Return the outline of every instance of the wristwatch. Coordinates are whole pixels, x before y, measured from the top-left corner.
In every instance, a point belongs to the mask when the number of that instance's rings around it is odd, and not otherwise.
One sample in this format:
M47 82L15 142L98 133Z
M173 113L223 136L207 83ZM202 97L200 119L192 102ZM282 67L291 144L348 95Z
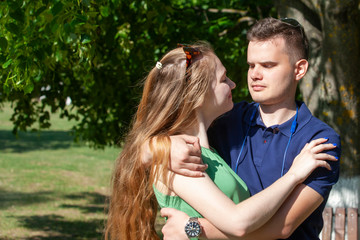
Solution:
M199 237L202 231L202 229L197 217L190 217L188 221L185 226L185 232L186 234L190 239L197 238Z

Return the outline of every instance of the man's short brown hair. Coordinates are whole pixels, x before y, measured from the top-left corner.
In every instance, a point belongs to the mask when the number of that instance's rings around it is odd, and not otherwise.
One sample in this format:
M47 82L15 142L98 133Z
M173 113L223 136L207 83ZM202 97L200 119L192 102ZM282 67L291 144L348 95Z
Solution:
M253 25L247 33L247 37L248 41L265 41L273 39L279 37L284 39L286 46L286 50L288 54L291 61L295 62L301 59L304 59L308 60L309 50L309 45L308 40L305 34L304 29L301 24L294 19L285 18L283 19L277 19L268 17L270 18L265 18L258 21Z

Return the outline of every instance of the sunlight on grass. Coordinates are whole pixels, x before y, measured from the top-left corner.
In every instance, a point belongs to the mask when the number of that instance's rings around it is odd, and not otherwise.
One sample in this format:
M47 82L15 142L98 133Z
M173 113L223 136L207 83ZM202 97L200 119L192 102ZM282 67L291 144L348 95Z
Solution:
M5 104L0 113L0 240L21 239L45 240L56 239L101 239L106 215L104 210L106 199L109 192L110 179L114 162L121 149L113 147L107 147L102 150L94 150L83 144L73 142L73 138L70 134L70 130L74 123L60 118L55 115L51 116L52 128L35 132L20 132L17 137L12 134L12 124L9 120L12 113L11 104ZM156 223L158 233L161 235L160 230L164 222L159 216Z
M82 144L74 143L69 131L73 123L52 115L52 128L37 132L20 132L18 138L11 134L12 125L9 120L12 113L11 106L6 103L0 114L0 239L101 239L105 216L104 209L113 163L121 149L108 147L103 150L94 150Z

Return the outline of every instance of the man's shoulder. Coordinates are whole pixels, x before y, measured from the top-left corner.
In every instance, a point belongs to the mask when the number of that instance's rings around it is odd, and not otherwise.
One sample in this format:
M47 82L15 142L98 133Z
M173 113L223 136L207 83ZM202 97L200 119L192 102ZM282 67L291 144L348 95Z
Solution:
M329 134L333 136L339 136L339 135L333 128L323 121L313 115L312 114L305 104L306 103L302 103L300 108L303 108L304 116L301 117L303 123L298 123L303 126L300 127L307 132L311 132L311 133L316 135L318 134L325 133Z
M315 133L323 133L325 132L334 136L339 136L339 135L333 128L323 121L316 117L312 115L310 120L308 124L307 123L307 128L314 132Z

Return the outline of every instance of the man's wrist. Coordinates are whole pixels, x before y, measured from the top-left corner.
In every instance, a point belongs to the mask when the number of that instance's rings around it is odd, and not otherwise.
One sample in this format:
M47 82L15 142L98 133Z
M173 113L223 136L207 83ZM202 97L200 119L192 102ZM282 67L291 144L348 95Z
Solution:
M199 222L197 217L190 217L186 224L184 229L186 234L189 239L198 239L200 236L202 232L202 228L200 222Z

